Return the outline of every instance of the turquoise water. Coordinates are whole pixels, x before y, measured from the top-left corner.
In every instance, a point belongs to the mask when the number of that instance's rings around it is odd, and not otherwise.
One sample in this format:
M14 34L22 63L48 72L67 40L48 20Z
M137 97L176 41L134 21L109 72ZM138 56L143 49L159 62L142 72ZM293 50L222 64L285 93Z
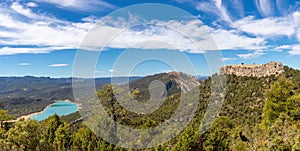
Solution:
M67 115L75 112L78 111L78 105L74 103L65 101L54 101L56 102L52 104L42 112L42 113L31 116L30 118L34 120L40 121L44 120L50 116L55 114L55 113L60 116Z

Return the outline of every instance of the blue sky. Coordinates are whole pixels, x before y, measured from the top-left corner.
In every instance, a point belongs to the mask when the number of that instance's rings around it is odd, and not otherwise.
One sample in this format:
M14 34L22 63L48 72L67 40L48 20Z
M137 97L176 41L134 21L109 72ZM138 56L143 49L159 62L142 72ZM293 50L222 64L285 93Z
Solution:
M157 55L171 55L173 51L179 51L187 56L195 68L197 74L210 75L205 58L205 54L216 50L208 45L208 36L212 38L221 53L224 64L237 64L244 63L253 64L266 63L270 61L279 61L288 66L300 69L300 1L296 0L170 0L162 2L157 0L132 0L128 1L106 0L70 0L66 1L52 0L9 0L0 2L0 76L19 76L30 75L35 76L68 77L72 76L74 60L78 49L91 29L101 22L101 28L106 29L103 34L117 33L119 31L124 31L128 22L144 23L145 16L131 12L125 13L124 17L114 18L106 16L113 12L130 5L146 3L158 3L167 4L182 9L196 17L188 20L181 20L177 17L166 17L166 12L153 11L157 18L153 17L149 26L137 26L128 30L117 37L106 47L94 68L94 75L98 77L104 77L118 71L114 68L114 64L119 56L128 48L133 48L137 55L143 51L158 51ZM156 60L148 60L136 66L132 71L131 75L145 75L173 70L170 65ZM154 44L156 45L143 44L143 41L154 40L166 41L173 46ZM201 49L194 48L188 40L188 37L192 37L194 41ZM165 26L170 26L188 36L179 35ZM99 36L100 39L107 36Z

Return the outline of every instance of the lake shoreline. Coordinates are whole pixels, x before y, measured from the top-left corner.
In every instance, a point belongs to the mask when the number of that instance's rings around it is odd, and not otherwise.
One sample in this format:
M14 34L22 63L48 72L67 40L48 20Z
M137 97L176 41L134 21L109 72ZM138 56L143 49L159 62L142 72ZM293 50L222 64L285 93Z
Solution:
M42 110L38 112L31 113L27 115L24 115L19 117L14 120L4 121L7 122L13 122L20 121L22 119L26 120L35 115L40 114L41 114L46 110L52 105L56 103L55 101L54 103L52 103L48 105ZM60 100L63 101L73 103L77 105L78 110L79 112L81 108L81 104L79 103L74 102L68 99L66 100ZM59 101L58 99L57 101Z

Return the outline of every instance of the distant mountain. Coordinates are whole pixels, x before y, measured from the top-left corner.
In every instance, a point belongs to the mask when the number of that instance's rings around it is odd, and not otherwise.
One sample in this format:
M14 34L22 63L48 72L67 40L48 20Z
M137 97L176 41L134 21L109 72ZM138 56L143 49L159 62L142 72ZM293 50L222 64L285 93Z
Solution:
M164 84L166 91L166 96L181 92L185 92L199 85L200 85L200 80L196 79L198 78L184 73L182 72L170 72L168 73L162 73L148 76L132 81L129 83L129 87L131 91L138 90L140 93L142 100L149 100L151 96L150 97L149 87L152 81L160 81Z
M18 116L29 113L39 111L49 104L54 102L54 100L58 100L73 99L72 80L72 78L60 78L40 77L26 76L24 77L0 77L0 103L2 104L3 108L9 110L11 114ZM84 83L91 80L95 80L96 88L99 89L105 84L111 83L111 77L105 77L103 78L90 79L80 78L74 78L73 80L79 82ZM124 84L124 81L130 81L139 79L140 77L133 76L135 77L119 77L113 78L114 82L121 84Z
M24 77L0 77L0 98L12 98L25 97L43 99L53 100L62 99L72 99L73 94L72 94L72 78L59 78L39 77L26 76ZM105 77L103 78L89 79L81 78L77 78L73 79L75 81L79 81L83 83L90 80L95 80L96 85L97 89L101 88L103 84L107 84L111 82L111 77ZM115 77L113 81L120 81L120 84L124 84L123 81L130 81L135 80L141 77Z
M196 78L203 81L204 80L205 80L209 77L211 76L208 76L196 75Z
M154 80L162 82L164 87L166 91L166 96L181 92L185 92L192 88L197 87L200 83L200 79L206 78L202 76L195 77L181 72L171 72L169 73L162 73L144 77L133 76L131 77L106 77L93 79L91 78L61 78L39 77L28 76L22 77L0 77L0 102L2 105L3 109L9 110L10 114L17 116L19 116L42 110L45 107L56 100L63 100L68 99L73 100L73 95L72 82L77 82L75 83L83 86L95 81L96 89L100 89L105 84L111 83L122 86L128 86L129 81L129 85L130 91L139 90L142 99L147 101L150 97L149 86Z

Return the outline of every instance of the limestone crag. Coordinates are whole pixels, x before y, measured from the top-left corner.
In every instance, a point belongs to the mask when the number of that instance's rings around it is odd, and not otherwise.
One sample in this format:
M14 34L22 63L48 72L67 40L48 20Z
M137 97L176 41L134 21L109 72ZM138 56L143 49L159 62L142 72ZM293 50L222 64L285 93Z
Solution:
M262 77L274 75L279 75L283 73L284 73L284 68L281 62L269 62L271 63L263 64L257 64L259 65L254 64L250 65L251 64L232 65L230 65L223 67L220 68L219 73L221 75L229 74L230 75L245 76Z
M183 92L187 92L196 87L200 85L200 83L198 79L194 76L186 74L187 73L173 71L173 72L168 73L168 74L170 77L171 81L175 82L177 84L177 88L181 88L179 89Z

